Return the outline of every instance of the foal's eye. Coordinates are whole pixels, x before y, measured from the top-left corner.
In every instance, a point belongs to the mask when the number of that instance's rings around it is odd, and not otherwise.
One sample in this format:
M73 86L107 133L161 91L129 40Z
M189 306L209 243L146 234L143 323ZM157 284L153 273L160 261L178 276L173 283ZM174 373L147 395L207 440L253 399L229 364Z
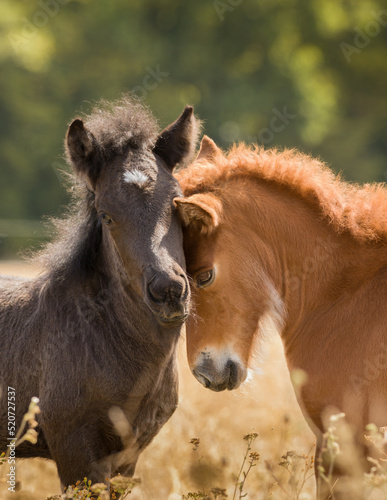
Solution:
M211 269L198 274L195 278L197 286L201 288L208 286L213 282L215 275L214 269Z
M102 213L102 218L103 222L107 225L111 225L113 222L113 220L108 214L104 213L103 215Z

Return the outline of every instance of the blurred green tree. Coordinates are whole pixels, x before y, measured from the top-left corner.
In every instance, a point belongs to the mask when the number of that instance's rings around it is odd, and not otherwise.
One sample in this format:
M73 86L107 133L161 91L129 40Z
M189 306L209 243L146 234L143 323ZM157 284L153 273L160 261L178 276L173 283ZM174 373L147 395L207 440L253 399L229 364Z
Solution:
M191 103L205 123L205 131L222 147L241 140L263 144L267 147L295 147L319 156L351 181L385 181L387 174L386 156L387 64L387 13L383 0L215 0L198 0L192 3L173 0L113 0L106 2L82 0L0 0L0 164L2 179L0 186L0 219L38 219L44 214L56 214L68 198L61 184L60 170L65 167L62 145L68 121L79 111L86 111L98 98L115 99L123 92L131 91L149 105L163 126L175 118L186 103Z

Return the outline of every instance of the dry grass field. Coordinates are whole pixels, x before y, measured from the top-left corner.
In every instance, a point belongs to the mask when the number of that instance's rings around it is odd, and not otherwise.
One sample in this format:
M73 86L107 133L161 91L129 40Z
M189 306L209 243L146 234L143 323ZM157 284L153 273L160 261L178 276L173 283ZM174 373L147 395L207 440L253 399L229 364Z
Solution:
M184 342L182 338L179 355L180 375L180 400L179 407L171 419L140 458L135 475L142 481L127 498L134 500L180 500L190 492L209 491L213 487L226 488L229 500L233 498L234 486L247 447L243 436L250 433L259 433L252 445L252 450L261 455L247 477L243 492L251 500L288 498L280 487L291 491L291 474L278 464L283 460L281 456L292 450L301 455L313 453L314 438L303 418L297 404L287 370L280 342L276 341L269 345L267 356L252 380L237 391L232 392L214 393L203 388L190 373L185 359ZM17 466L17 480L21 483L18 493L8 493L2 483L0 493L1 500L39 500L61 492L54 462L35 460L20 461ZM32 276L38 271L27 264L15 262L0 262L0 273ZM314 498L315 485L313 477L305 482L299 497L293 495L289 498L309 499ZM193 452L192 438L198 438L200 442L198 450ZM6 473L4 465L2 475ZM281 478L281 485L276 482ZM239 498L239 491L235 497Z

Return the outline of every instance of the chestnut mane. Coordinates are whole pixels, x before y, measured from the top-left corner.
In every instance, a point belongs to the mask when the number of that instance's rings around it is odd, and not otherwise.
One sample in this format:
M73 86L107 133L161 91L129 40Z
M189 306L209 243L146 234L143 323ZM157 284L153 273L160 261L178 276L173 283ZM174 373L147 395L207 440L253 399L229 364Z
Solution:
M292 150L279 151L274 149L269 150L256 146L247 146L243 144L233 146L227 154L217 154L214 160L198 160L188 168L179 171L178 178L186 196L201 192L217 191L227 180L238 177L248 177L262 181L273 182L284 186L318 208L336 231L351 233L355 238L364 242L371 241L387 241L387 190L384 184L379 183L360 185L345 182L322 162L305 154Z

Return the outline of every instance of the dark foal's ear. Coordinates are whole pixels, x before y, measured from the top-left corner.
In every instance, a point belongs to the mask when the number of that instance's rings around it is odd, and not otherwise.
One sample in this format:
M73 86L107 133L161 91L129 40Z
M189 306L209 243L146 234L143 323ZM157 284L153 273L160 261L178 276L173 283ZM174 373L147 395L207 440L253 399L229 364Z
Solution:
M180 216L185 226L191 226L199 230L200 232L209 234L211 232L218 226L222 210L222 205L220 200L211 194L199 193L186 198L174 198L174 205L178 208Z
M85 126L81 119L75 119L71 124L67 132L65 144L67 156L74 167L76 173L86 180L91 187L94 187L97 175L97 168L93 168L92 161L93 153L95 150L95 140L93 135Z
M154 147L153 152L163 159L164 161L171 170L178 164L182 165L188 163L191 159L195 150L200 130L200 122L194 116L192 106L186 106L180 117L174 122L164 129L158 137Z

